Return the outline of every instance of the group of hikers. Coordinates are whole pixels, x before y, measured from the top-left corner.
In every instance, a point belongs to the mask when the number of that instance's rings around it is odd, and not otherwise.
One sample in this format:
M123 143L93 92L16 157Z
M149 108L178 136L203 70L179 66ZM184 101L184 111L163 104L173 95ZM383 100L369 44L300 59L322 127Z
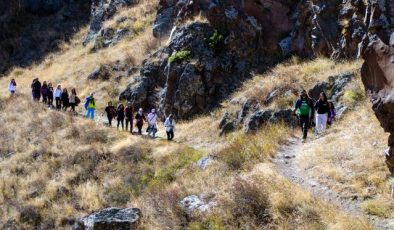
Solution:
M336 117L336 111L333 102L329 101L325 93L321 92L319 98L316 102L310 98L305 90L301 90L300 96L294 104L293 113L298 116L303 135L304 142L307 138L309 128L315 125L315 134L317 135L324 132L329 124L330 126ZM121 125L122 130L133 132L133 121L136 120L135 124L138 130L138 135L142 135L142 131L145 121L148 125L146 132L147 132L149 137L155 138L158 130L157 123L159 119L155 109L151 109L150 113L146 117L141 107L134 115L134 107L130 101L125 107L123 103L119 103L116 107L109 101L104 111L107 116L109 126L112 127L112 120L117 119L117 130ZM50 108L67 111L69 107L73 113L81 101L77 95L75 88L72 88L70 95L65 87L63 90L60 84L54 89L51 82L44 81L42 85L38 78L35 78L31 85L33 101L39 101L42 97L42 102ZM94 119L96 106L96 101L92 92L85 100L84 107L86 111L85 116L87 118ZM164 125L165 126L168 140L174 140L175 123L173 115L169 115L165 120ZM17 85L15 79L12 79L8 85L8 89L11 94L15 94ZM52 105L55 99L55 107Z
M107 114L108 124L112 128L112 122L115 118L117 121L117 130L121 125L122 130L130 131L130 133L133 133L133 120L136 120L135 124L138 130L138 135L142 135L142 130L145 122L148 124L147 131L149 137L155 138L158 130L158 121L159 119L155 109L152 109L146 117L142 108L139 108L134 116L134 108L131 102L128 102L125 107L123 103L119 103L116 108L113 106L112 102L108 102L108 104L105 108L104 112ZM72 89L70 95L65 87L63 90L60 84L54 90L52 83L44 81L42 85L38 78L35 78L31 85L33 100L39 102L40 100L51 109L55 108L58 110L62 110L67 111L69 107L73 113L76 114L75 108L79 105L81 101L77 95L75 88ZM85 117L94 120L96 107L96 101L92 92L85 100L84 107L86 111ZM165 118L164 124L166 131L168 140L173 140L174 136L175 126L174 116L172 114ZM15 79L13 79L9 82L8 91L13 95L15 94L17 85ZM55 99L55 106L52 104Z
M327 126L332 124L336 116L336 111L333 102L328 100L326 93L322 92L320 93L319 98L316 102L307 94L306 90L301 90L300 96L295 103L293 109L293 113L298 116L303 135L304 142L307 139L308 129L313 126L313 123L315 123L315 135L322 133L327 129ZM315 116L315 122L314 118Z

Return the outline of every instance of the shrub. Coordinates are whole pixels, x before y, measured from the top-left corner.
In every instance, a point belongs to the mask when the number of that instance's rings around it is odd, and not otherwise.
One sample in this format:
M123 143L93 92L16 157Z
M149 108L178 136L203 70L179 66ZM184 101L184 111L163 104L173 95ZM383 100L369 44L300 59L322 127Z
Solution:
M371 200L367 200L361 204L362 209L368 214L377 216L383 218L387 218L389 215L390 211L387 205L387 204L384 203L379 201Z
M210 38L207 39L207 43L208 47L212 49L216 52L220 51L223 47L224 46L224 42L225 38L223 34L219 33L218 30L215 29L213 33Z
M169 58L169 62L171 63L175 63L175 62L179 63L187 60L191 58L191 52L187 50L183 50L178 52L173 52L171 56Z
M354 85L349 89L345 91L344 95L344 99L348 104L353 105L357 104L359 102L364 100L365 96L363 89L359 86L358 85Z

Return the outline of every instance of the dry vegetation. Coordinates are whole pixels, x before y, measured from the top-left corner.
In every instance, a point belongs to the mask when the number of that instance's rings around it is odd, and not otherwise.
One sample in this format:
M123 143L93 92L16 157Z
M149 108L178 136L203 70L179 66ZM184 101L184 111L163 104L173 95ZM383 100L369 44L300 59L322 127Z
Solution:
M176 143L130 136L83 119L54 111L48 111L43 107L30 101L28 96L20 96L0 99L0 171L0 226L4 227L7 222L27 228L57 229L66 228L70 219L79 217L108 206L139 207L143 213L142 227L148 229L260 229L264 227L271 229L372 229L363 217L353 217L339 211L337 207L319 201L310 194L278 175L270 161L284 142L293 132L282 124L267 126L252 136L239 132L219 138L218 121L224 110L234 111L239 108L239 104L226 102L209 116L202 116L191 121L177 124ZM51 54L42 62L25 69L14 69L10 75L1 79L0 95L7 95L6 86L11 78L16 78L19 94L30 95L30 84L33 76L69 87L75 86L81 97L94 90L100 108L127 84L128 79L101 81L90 81L85 77L98 66L120 60L129 60L130 64L138 64L161 42L152 39L150 25L154 17L156 1L141 1L137 7L123 9L113 20L106 22L106 26L116 28L130 28L134 34L113 47L94 52L80 43L87 29L79 32L70 43L65 43L60 52ZM349 185L334 187L340 191L350 190L358 194L371 195L371 191L365 194L366 188L374 187L374 198L364 203L365 210L376 215L393 209L392 204L387 202L387 173L382 160L377 156L384 145L382 141L386 139L376 123L370 123L373 118L365 104L359 105L359 87L349 88L345 97L349 104L363 113L351 112L346 119L338 124L333 133L311 145L306 167L315 166L314 175L323 177L327 175L333 180ZM278 87L289 89L307 88L317 81L338 73L348 71L354 72L359 68L360 62L335 63L323 57L306 63L294 58L262 75L257 75L232 96L232 101L240 101L247 96L263 101L269 92ZM188 214L180 208L179 201L192 193L217 204L207 212ZM195 163L200 157L211 155L214 159L206 171L199 169ZM288 107L294 101L295 95L274 100L272 107ZM334 141L340 152L325 147ZM125 16L131 16L130 20L117 24L118 19Z

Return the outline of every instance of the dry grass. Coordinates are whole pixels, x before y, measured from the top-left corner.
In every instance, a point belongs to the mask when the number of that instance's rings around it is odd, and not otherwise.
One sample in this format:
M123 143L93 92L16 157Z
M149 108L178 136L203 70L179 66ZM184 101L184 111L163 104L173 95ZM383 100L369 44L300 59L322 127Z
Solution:
M389 199L390 193L390 181L389 173L384 162L384 151L386 147L387 136L372 113L370 103L363 99L345 118L334 125L327 135L307 145L303 150L299 161L304 168L309 169L309 173L315 177L319 178L321 182L327 185L341 194L345 197L349 197L356 196L366 200L362 208L368 213L377 215L383 217L389 217L393 218L392 211L388 210L394 210L394 202ZM383 216L383 210L387 210Z

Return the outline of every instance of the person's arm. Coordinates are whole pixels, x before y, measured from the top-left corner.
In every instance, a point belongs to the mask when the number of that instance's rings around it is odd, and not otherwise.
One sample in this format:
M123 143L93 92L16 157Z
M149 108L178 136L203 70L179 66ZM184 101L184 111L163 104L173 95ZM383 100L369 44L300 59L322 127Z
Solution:
M300 108L300 99L297 99L294 104L293 108L293 112L294 112L298 109Z

